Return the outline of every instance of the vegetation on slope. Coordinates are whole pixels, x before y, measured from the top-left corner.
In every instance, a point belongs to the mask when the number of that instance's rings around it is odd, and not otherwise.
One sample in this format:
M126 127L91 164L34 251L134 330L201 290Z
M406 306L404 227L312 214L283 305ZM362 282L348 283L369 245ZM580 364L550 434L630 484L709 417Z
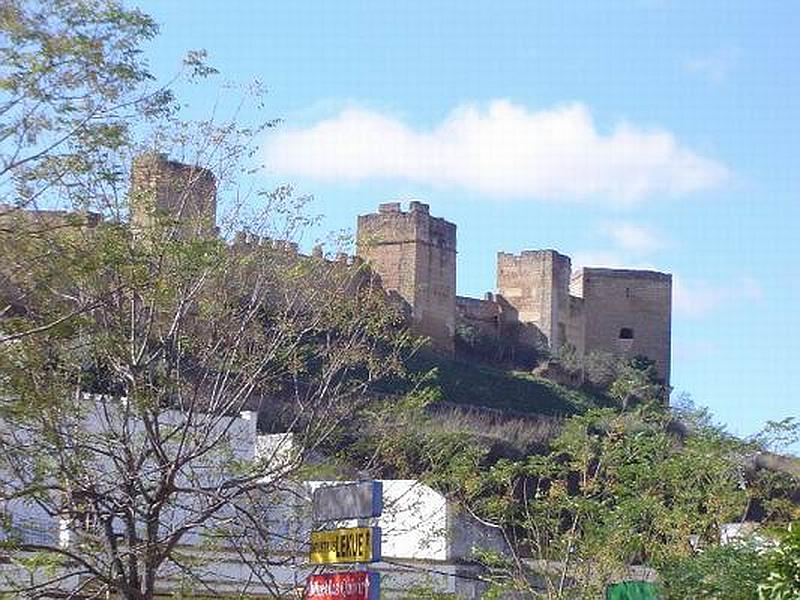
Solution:
M429 382L440 390L443 400L453 404L497 409L509 414L563 416L579 414L590 408L605 405L605 399L577 390L568 388L531 374L519 371L507 371L485 365L425 353L415 356L409 363L409 369L418 373L431 372Z
M790 419L774 424L760 437L747 441L738 439L713 424L706 413L687 407L671 409L663 403L663 386L655 380L649 364L637 359L614 365L605 393L597 397L530 376L423 354L409 362L409 369L418 374L433 371L408 396L385 396L353 426L362 435L341 446L342 456L358 469L380 473L387 477L421 478L471 515L501 531L507 543L506 551L496 554L477 547L473 558L485 565L495 593L514 592L522 597L555 599L597 597L608 583L630 576L630 566L658 575L663 598L773 598L766 576L773 572L776 586L786 586L786 564L750 544L722 546L720 534L724 524L758 520L769 537L800 516L796 493L800 482L789 473L751 469L752 457L777 448L775 442L798 439L800 425Z

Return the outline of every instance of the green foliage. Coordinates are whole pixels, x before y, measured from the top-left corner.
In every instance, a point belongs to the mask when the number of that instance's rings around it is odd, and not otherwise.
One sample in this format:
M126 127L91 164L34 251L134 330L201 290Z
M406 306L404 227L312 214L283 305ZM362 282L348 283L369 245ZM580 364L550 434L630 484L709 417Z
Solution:
M403 457L403 476L419 476L468 508L478 518L503 529L513 553L505 556L475 548L475 558L485 566L489 595L512 591L550 598L585 597L601 593L607 582L624 577L630 564L649 567L660 572L668 598L755 598L756 588L765 575L765 558L754 547L743 545L719 546L721 525L743 520L756 505L765 507L768 519L775 523L792 517L797 506L789 499L797 484L790 476L763 471L752 474L748 486L742 484L747 456L789 436L791 422L777 426L754 442L740 441L713 424L708 414L685 403L673 411L663 409L663 391L650 362L640 358L614 365L615 378L609 395L616 401L614 408L590 408L577 404L546 452L519 459L495 454L493 443L464 420L461 425L421 419L399 440L385 441ZM441 390L443 398L501 406L509 375L489 369L439 360L434 364L425 356L415 359L414 366L435 364L426 381ZM462 379L462 385L447 386L448 377ZM515 379L539 383L536 379L515 375ZM445 421L458 420L449 409Z
M578 358L578 368L583 371L585 382L597 389L605 389L610 386L616 376L616 370L619 363L619 359L610 353L600 352L591 352L581 358Z
M763 430L753 437L752 442L767 450L775 452L782 452L800 441L800 419L793 417L788 417L779 421L768 421Z
M768 573L767 562L763 552L751 544L730 544L722 546L713 545L697 553L673 556L661 564L659 572L663 582L663 591L665 600L756 600L758 596L758 586Z
M748 495L751 500L751 512L757 518L770 523L785 524L800 520L800 506L795 499L799 486L798 479L786 473L767 469L760 469L749 475L747 489Z
M505 324L499 336L486 335L473 325L463 323L459 323L456 328L455 337L455 346L456 354L471 360L500 366L502 365L520 368L530 369L534 367L546 352L532 344L523 342L521 325L515 324Z
M653 361L644 357L638 356L628 361L619 361L615 366L615 377L608 389L608 396L613 399L622 410L626 410L638 404L645 404L649 403L660 404L664 402L667 397L667 392L664 388L663 383L659 381Z
M607 352L593 352L581 357L573 346L565 345L558 351L557 360L561 367L581 381L581 387L595 395L605 397L623 410L646 404L664 404L668 398L669 391L658 374L654 361L645 356L638 355L628 359L619 357Z
M795 521L781 537L778 547L767 555L767 566L768 574L763 584L758 587L759 600L791 600L800 598L800 525Z
M584 596L601 591L606 582L620 576L630 564L639 564L661 569L692 557L691 536L698 536L702 546L716 547L721 524L741 519L748 506L748 494L741 486L741 454L746 445L710 426L696 430L682 442L670 432L671 416L662 410L652 409L620 413L613 409L593 409L568 419L546 455L531 456L522 461L500 460L487 467L479 477L472 476L459 496L476 514L503 527L514 546L514 552L559 568L508 575L518 589L521 582L538 581L536 590L556 598L567 592Z
M70 2L59 0L5 0L0 7L0 185L5 195L26 206L42 201L46 195L83 207L121 181L122 172L116 159L119 152L131 143L134 124L169 113L174 109L174 101L168 89L162 87L146 88L152 77L141 55L141 45L156 36L158 27L150 17L135 9L127 9L118 0L78 0Z
M444 357L419 354L409 362L409 368L419 372L429 372L434 368L431 383L440 389L444 400L455 404L479 406L504 410L510 413L557 415L575 414L595 405L595 401L590 395L576 390L572 390L524 372L511 372L473 363L448 359Z
M404 357L416 347L399 312L362 266L298 256L288 244L260 240L268 234L292 240L309 221L289 187L245 195L246 176L252 174L253 138L272 122L253 128L230 122L184 123L167 88L153 88L139 49L158 29L150 18L113 0L9 0L0 4L0 188L16 205L0 208L0 473L0 499L8 511L24 502L66 522L72 536L67 548L54 539L34 543L18 538L7 548L11 561L26 559L37 594L64 597L78 574L92 594L140 600L153 598L164 565L179 565L192 587L210 589L196 570L202 561L188 560L180 549L188 534L225 535L226 548L247 548L254 563L268 559L268 528L253 497L270 497L291 477L309 475L308 456L349 434L350 419L372 409L372 396L381 381L404 378ZM195 223L159 206L153 189L129 189L128 165L139 133L167 152L191 150L192 166L215 168L223 236L193 235ZM294 450L282 459L245 460L232 441L243 411L260 410L260 426L293 434ZM414 395L383 409L387 422L419 408L426 400ZM209 190L191 177L169 193L178 203ZM194 52L185 62L191 76L210 76L203 52ZM27 211L41 204L95 210L103 215ZM149 210L148 219L130 224L128 208L132 201ZM239 231L246 231L245 241L228 242ZM380 446L381 457L393 449ZM52 575L51 563L63 569Z

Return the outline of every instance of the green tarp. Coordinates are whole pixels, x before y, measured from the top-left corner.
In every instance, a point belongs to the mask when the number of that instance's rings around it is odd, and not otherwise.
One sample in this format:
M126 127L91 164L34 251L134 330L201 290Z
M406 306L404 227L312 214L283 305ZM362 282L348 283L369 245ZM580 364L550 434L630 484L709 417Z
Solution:
M606 591L606 600L660 600L660 597L654 584L648 582L632 581L628 581L609 586Z

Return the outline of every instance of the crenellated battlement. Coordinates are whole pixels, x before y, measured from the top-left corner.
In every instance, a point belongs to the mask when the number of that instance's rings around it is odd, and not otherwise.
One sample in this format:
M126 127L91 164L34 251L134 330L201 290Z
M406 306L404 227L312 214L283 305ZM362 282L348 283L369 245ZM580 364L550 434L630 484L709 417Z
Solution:
M412 200L404 212L399 202L380 204L377 213L358 216L357 225L357 255L367 261L379 276L387 290L396 292L410 305L413 324L416 330L430 338L434 346L446 352L452 352L455 336L456 248L456 225L441 218L431 216L428 204Z
M445 251L456 253L456 225L441 218L431 216L427 204L417 201L410 201L408 211L403 211L399 202L380 204L377 213L358 216L357 231L357 243L363 252L367 252L367 246L372 248L384 245L413 244L427 244Z
M509 335L531 346L545 346L553 352L568 343L580 356L596 351L625 356L645 355L654 360L659 373L667 383L670 376L672 275L655 271L590 267L573 272L570 257L551 249L497 252L496 292L481 299L456 297L457 225L431 214L429 204L411 199L405 209L400 201L380 204L375 213L357 216L356 256L326 256L321 245L314 248L308 258L303 256L295 242L260 237L247 231L236 233L231 245L233 251L270 247L291 261L300 258L324 261L334 268L360 266L364 261L369 268L356 270L379 282L386 292L406 303L412 329L429 338L436 349L446 353L454 353L457 325L468 325L481 334L504 342ZM216 236L216 179L209 170L169 160L164 154L148 153L135 159L132 172L131 227L135 232L163 214L174 222L181 236ZM24 211L28 220L95 226L101 216L88 214L81 217L56 211ZM0 214L8 218L13 212L7 206Z
M518 253L497 252L497 294L483 299L455 297L456 225L441 218L431 217L428 204L412 200L404 212L400 201L380 204L377 213L358 216L358 255L364 257L381 278L386 289L397 292L411 305L416 329L431 338L437 347L450 350L456 323L463 323L486 335L502 338L510 331L524 331L528 343L545 344L552 352L569 343L581 355L598 351L624 356L644 355L654 360L659 373L668 383L670 370L671 300L671 275L654 271L587 267L573 273L570 258L553 249L525 250Z

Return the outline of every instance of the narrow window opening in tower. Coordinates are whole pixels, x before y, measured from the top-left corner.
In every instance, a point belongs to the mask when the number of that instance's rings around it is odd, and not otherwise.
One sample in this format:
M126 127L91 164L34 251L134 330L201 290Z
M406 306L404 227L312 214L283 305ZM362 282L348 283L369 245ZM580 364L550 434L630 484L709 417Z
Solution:
M630 288L628 287L626 287L625 292L626 298L630 298Z
M619 339L634 339L634 332L632 328L631 328L624 327L620 329L619 335Z

